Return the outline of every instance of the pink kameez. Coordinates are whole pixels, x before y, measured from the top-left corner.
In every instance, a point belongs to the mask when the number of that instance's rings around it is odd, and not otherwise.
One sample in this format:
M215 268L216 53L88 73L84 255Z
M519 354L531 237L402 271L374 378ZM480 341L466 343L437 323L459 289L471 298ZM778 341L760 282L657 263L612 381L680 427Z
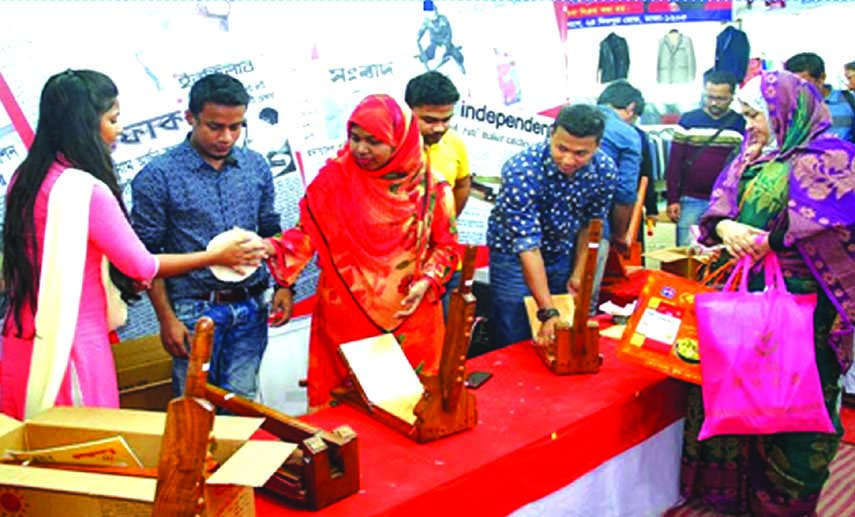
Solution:
M158 265L156 257L148 252L137 237L114 196L105 185L99 183L94 186L90 202L88 240L78 316L69 363L55 405L68 406L75 404L72 381L72 370L76 379L78 405L119 408L119 400L116 373L108 332L106 297L101 277L101 263L104 256L119 269L132 278L148 284L157 273ZM3 334L2 367L0 374L0 411L17 419L23 419L33 346L34 314L32 308L25 306L22 315L22 327L18 333L12 314L8 314ZM49 195L56 181L65 169L65 165L55 163L51 168L36 198L34 210L34 221L40 259L43 247Z

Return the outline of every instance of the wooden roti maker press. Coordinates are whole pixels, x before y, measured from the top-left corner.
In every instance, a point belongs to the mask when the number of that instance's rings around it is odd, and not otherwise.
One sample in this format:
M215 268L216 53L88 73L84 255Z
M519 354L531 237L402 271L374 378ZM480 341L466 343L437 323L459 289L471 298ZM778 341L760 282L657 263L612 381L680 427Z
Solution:
M627 253L624 257L613 247L609 248L604 274L600 290L601 295L600 299L602 302L603 295L610 292L615 287L628 280L631 273L643 269L642 244L638 238L638 231L643 219L644 202L646 197L646 190L648 183L648 177L641 177L639 184L639 188L636 201L634 205L626 237ZM648 235L652 236L652 229L648 228Z
M185 396L171 401L168 408L166 429L159 463L154 515L160 517L204 514L204 492L207 454L210 444L216 405L236 415L265 418L260 427L286 442L298 444L298 448L262 488L275 497L299 508L318 510L357 492L359 488L359 466L356 434L345 425L330 433L207 383L207 367L214 336L214 324L209 318L202 318L196 325L188 370Z
M330 433L263 405L246 399L210 384L204 387L208 400L238 416L261 417L265 419L260 428L284 441L298 444L298 448L267 482L262 488L269 494L293 506L309 510L319 510L359 491L359 468L357 435L349 426L341 426Z
M337 399L367 413L375 419L419 443L429 442L474 427L477 422L476 398L465 387L465 363L475 319L475 297L472 292L476 250L475 246L466 246L464 256L460 283L451 296L438 376L420 375L423 392L412 410L415 419L389 411L370 401L349 364L348 369L355 389L337 388L331 393Z
M165 428L157 470L156 492L152 515L159 517L171 517L205 515L205 480L207 472L208 456L216 409L205 397L205 388L208 368L214 336L214 323L209 317L203 317L196 322L186 379L185 395L172 400L168 405Z
M558 375L593 373L598 372L603 359L599 352L599 324L587 315L591 302L600 241L602 234L602 220L596 219L591 221L586 244L588 251L584 267L584 271L579 290L575 297L572 327L563 322L556 325L555 339L547 344L541 345L532 340L535 349L549 370Z

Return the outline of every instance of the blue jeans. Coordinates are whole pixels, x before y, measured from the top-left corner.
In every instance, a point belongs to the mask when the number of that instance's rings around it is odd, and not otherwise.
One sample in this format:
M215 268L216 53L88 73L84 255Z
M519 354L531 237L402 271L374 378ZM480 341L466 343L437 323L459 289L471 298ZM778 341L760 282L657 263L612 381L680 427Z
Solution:
M690 226L697 225L700 219L708 207L710 201L686 196L682 196L679 201L680 203L680 218L676 227L676 240L677 246L683 247L688 246L692 243L692 238L690 230Z
M259 367L268 341L268 306L263 302L263 294L241 302L216 304L211 302L191 299L180 299L173 302L173 307L177 317L192 332L198 319L203 316L208 316L213 320L215 327L214 340L208 378L208 382L254 401L257 392ZM176 397L182 395L185 387L188 359L173 358L173 372L172 379L173 391Z
M455 271L451 277L449 281L445 286L445 291L442 296L441 301L443 309L443 313L445 321L447 321L448 315L448 308L450 299L450 295L458 286L462 275L462 271Z
M529 321L523 299L531 293L524 280L521 263L518 255L501 254L491 249L489 269L491 306L491 319L495 334L497 348L532 339ZM571 272L572 262L569 255L545 264L550 293L555 294L567 293L567 285Z

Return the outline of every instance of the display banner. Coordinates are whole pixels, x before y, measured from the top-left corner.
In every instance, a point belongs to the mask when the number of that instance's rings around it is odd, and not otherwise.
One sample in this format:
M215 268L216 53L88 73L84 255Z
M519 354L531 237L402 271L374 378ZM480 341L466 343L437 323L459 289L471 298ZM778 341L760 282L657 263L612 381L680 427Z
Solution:
M733 0L690 0L668 1L657 0L649 1L636 0L618 1L573 1L561 2L563 8L559 10L558 15L560 28L573 29L644 24L669 23L679 23L703 21L726 21L732 19Z
M463 139L466 145L473 182L469 201L458 219L459 241L470 244L486 244L487 219L501 185L501 171L506 161L529 146L544 141L550 133L554 120L526 110L519 110L499 104L482 103L475 99L459 102L451 126Z
M50 75L70 68L100 70L111 77L120 90L122 132L112 154L119 183L130 208L132 179L152 160L185 139L191 128L185 117L191 84L212 72L222 72L241 80L251 97L239 145L261 153L271 167L276 194L275 206L286 229L298 222L300 198L322 165L347 143L347 116L366 94L386 93L400 99L410 78L432 69L452 78L462 97L453 121L469 151L471 170L479 187L460 218L461 240L484 243L487 217L499 187L501 167L508 158L530 144L546 138L551 120L536 115L541 109L567 101L563 49L553 31L544 30L544 23L554 15L552 3L503 0L492 2L458 2L438 0L430 12L419 2L377 2L377 8L365 9L362 2L235 2L223 0L167 3L152 0L132 3L52 3L50 17L27 1L4 7L0 26L0 194L25 156L38 118L39 93ZM131 306L128 325L119 332L125 339L159 332L151 306L145 301ZM297 298L313 294L318 269L310 264L298 280ZM123 37L104 47L101 26L107 18ZM216 41L217 53L198 53L198 41ZM502 38L485 38L485 26ZM0 222L6 204L0 196Z

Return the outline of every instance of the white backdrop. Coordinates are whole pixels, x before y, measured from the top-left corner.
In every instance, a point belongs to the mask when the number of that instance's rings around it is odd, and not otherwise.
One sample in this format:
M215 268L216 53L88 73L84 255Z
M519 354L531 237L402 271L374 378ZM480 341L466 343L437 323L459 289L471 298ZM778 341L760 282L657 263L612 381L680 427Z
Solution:
M345 140L344 121L355 104L366 94L383 92L402 97L407 79L426 69L418 59L417 33L426 16L421 2L386 0L358 2L340 0L264 2L211 0L162 2L141 0L133 2L4 2L0 19L0 72L32 128L36 125L38 95L47 77L68 68L93 68L108 74L118 83L125 136L114 155L122 184L126 184L149 159L181 140L189 129L181 117L193 79L217 68L242 80L252 95L246 145L272 158L283 228L295 224L297 203L306 183ZM629 80L641 88L650 102L673 102L687 109L696 105L701 91L700 74L713 63L716 36L723 26L717 22L570 30L562 48L552 2L458 2L439 0L435 3L453 28L453 43L461 48L466 72L452 60L439 69L453 79L463 95L461 106L550 123L536 113L568 101L594 100L604 86L595 82L599 43L612 29L629 40L631 61ZM831 84L840 85L843 63L855 59L839 42L848 40L854 4L833 1L811 9L801 9L798 1L783 9L765 9L759 0L751 11L740 8L736 14L748 34L753 55L779 61L798 51L814 50L826 59ZM479 176L497 176L506 158L545 135L504 127L458 114L454 123L468 145L473 173ZM693 39L698 69L696 84L665 88L655 82L657 41L674 26ZM26 151L6 111L0 108L0 187L2 191ZM461 235L466 242L482 243L489 205L472 199L461 221ZM157 327L147 303L132 308L130 325L121 332L126 338L157 331ZM280 158L288 152L302 156L303 169L292 173ZM301 297L311 293L318 271L309 269L298 289ZM277 112L276 125L260 117L262 110ZM566 49L570 70L563 68Z

